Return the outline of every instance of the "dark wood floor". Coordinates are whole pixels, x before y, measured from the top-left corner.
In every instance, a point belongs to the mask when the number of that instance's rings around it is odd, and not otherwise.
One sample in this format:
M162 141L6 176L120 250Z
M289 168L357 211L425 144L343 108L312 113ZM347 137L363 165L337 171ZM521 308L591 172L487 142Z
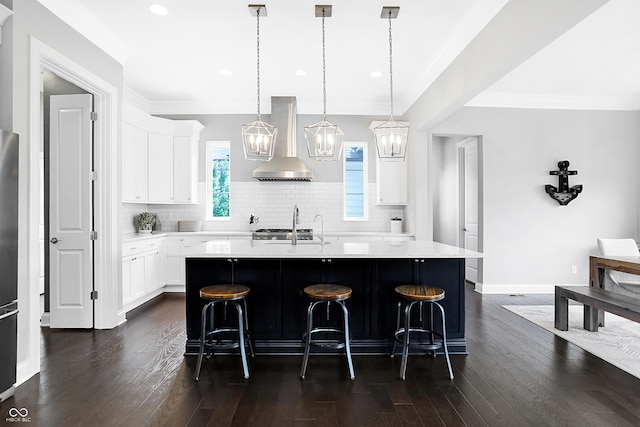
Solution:
M250 381L243 381L238 357L220 357L206 362L199 384L192 380L196 358L184 356L184 299L178 295L167 295L140 310L123 326L109 331L42 330L42 372L17 388L15 396L0 405L0 422L4 422L10 408L28 408L31 426L133 426L155 425L178 426L290 426L372 425L479 426L640 426L640 380L502 308L502 304L553 304L552 296L482 296L467 288L467 337L469 356L452 356L455 380L447 380L444 358L410 357L406 382L398 380L399 360L381 356L355 356L354 361L357 379L348 381L344 360L336 356L311 358L306 381L298 380L301 358L293 356L257 356Z

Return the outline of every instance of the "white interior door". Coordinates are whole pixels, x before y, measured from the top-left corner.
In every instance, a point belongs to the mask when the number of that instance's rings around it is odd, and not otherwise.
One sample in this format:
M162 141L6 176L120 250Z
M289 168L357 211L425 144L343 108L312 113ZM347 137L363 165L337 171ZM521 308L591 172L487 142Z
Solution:
M473 137L465 139L460 145L462 152L462 181L461 179L463 197L462 204L463 245L465 249L479 251L479 198L478 194L479 188L478 147L477 138ZM478 259L472 258L466 260L466 264L465 279L473 283L478 283Z
M55 328L93 328L93 303L91 297L93 286L93 247L91 236L93 230L92 201L92 140L93 134L91 118L92 106L92 95L88 94L79 95L61 95L51 96L50 103L50 274L50 327Z

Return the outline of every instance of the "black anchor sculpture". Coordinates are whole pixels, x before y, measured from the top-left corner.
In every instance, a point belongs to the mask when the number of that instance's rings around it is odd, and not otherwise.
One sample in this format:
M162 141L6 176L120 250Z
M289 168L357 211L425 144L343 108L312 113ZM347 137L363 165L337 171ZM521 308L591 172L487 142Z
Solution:
M558 176L558 188L551 185L545 185L545 190L547 194L561 205L563 206L567 205L573 200L582 192L583 186L577 185L569 188L568 175L577 175L578 171L569 171L568 168L570 163L566 160L562 161L558 162L558 166L559 170L555 171L550 171L549 174Z

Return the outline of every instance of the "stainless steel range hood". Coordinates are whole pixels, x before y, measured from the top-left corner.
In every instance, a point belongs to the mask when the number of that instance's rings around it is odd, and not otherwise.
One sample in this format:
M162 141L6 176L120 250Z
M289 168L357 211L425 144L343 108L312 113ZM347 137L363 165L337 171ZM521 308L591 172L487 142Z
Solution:
M272 97L271 100L272 107L270 121L272 125L278 128L278 133L274 156L270 161L266 161L253 171L253 177L260 181L312 181L313 173L297 156L297 102L295 97Z

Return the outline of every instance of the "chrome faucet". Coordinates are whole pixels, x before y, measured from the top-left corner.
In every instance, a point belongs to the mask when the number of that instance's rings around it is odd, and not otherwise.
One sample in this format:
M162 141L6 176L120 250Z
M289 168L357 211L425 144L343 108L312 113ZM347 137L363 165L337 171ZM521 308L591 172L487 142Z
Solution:
M324 228L323 217L321 214L317 213L316 214L314 218L314 224L319 216L321 220L321 236L319 237L321 244L321 246L324 246Z
M299 223L299 210L297 205L294 205L293 211L292 238L292 245L297 245L297 231L296 227Z

